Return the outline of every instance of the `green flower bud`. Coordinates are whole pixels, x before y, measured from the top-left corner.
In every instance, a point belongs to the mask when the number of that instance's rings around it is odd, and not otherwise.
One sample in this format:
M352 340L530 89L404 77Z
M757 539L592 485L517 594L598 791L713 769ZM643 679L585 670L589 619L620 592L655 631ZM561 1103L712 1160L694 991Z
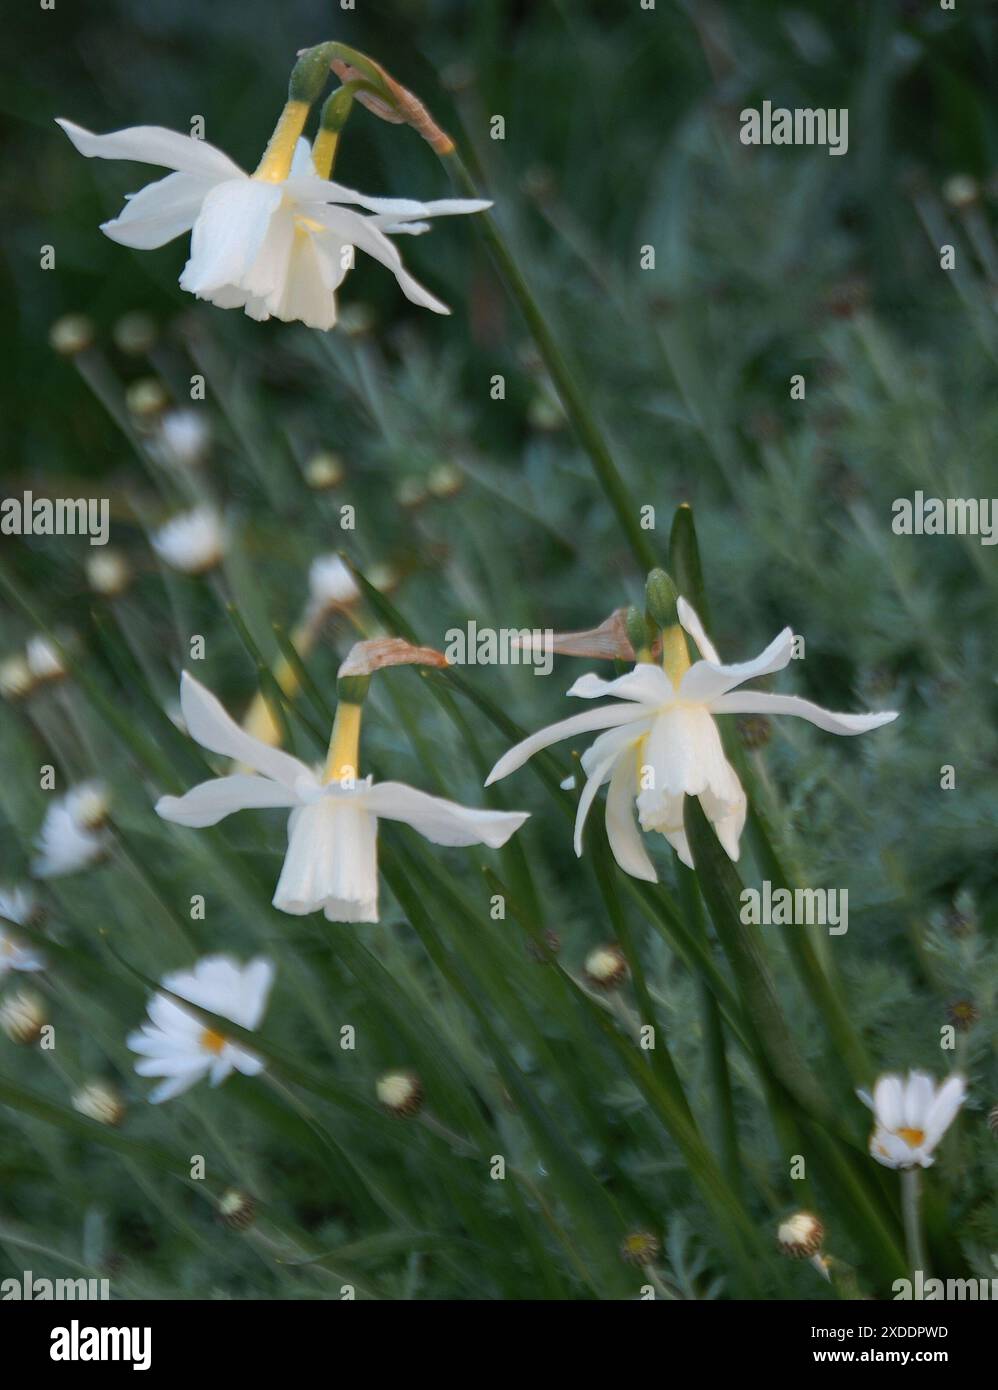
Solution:
M353 102L353 88L348 85L343 85L331 94L322 107L320 118L320 128L336 134L343 128L349 115Z
M303 103L310 106L318 99L329 76L330 70L330 45L320 44L304 52L293 68L289 82L288 95L290 101Z
M370 676L359 675L357 676L345 676L338 679L337 684L337 700L344 703L357 705L362 704L367 694L370 683Z
M646 616L638 607L633 605L628 608L625 621L627 636L636 657L641 660L641 653L649 653L652 647L655 636L653 629Z
M656 568L649 573L646 583L646 603L648 612L655 624L663 630L677 623L676 603L678 596L678 591L670 576L662 568Z

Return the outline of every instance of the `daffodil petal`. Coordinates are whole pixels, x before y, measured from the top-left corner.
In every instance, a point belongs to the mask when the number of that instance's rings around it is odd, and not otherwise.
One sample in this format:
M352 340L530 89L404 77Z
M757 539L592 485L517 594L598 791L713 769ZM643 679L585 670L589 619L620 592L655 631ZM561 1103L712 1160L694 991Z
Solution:
M716 665L722 665L719 654L707 635L702 622L690 603L680 595L677 601L677 613L681 626L693 639L702 658Z
M745 681L780 670L787 665L792 656L794 637L792 630L788 626L775 638L759 656L748 662L726 665L709 660L702 660L694 664L684 675L680 683L679 694L683 700L713 704L714 700Z
M535 753L557 742L577 735L643 721L650 724L650 717L646 709L638 705L618 704L585 711L534 733L509 750L499 759L486 780L486 786L505 777L520 767Z
M231 179L246 179L247 175L223 152L207 142L159 126L139 126L99 135L63 118L55 118L57 122L79 152L88 157L128 160L156 165L212 179L216 182Z
M314 773L298 759L280 750L272 748L247 734L231 719L215 696L185 671L181 679L181 711L187 730L195 741L208 750L234 759L273 779L292 791L302 778L307 783L314 783Z
M493 848L501 847L528 818L528 812L512 812L466 807L449 800L430 795L402 783L383 782L374 784L363 796L363 804L379 818L399 821L409 825L433 843L450 846L465 846L481 843Z
M117 218L101 224L101 230L115 242L136 249L156 249L191 229L199 214L205 198L215 183L215 179L176 172L149 184L129 198Z
M157 814L163 819L192 828L201 828L215 824L228 815L243 809L295 806L298 802L296 794L286 786L266 777L247 774L237 774L209 780L195 786L181 797L163 796L157 802L155 808Z
M882 726L896 719L899 715L893 711L859 714L838 713L830 711L800 697L753 691L739 691L718 696L710 701L710 710L716 714L732 714L755 713L770 715L788 715L804 719L825 731L844 736L857 735Z
M651 882L657 882L657 875L637 825L634 811L635 779L632 749L619 754L611 774L606 803L606 829L611 850L617 863L623 871L634 877Z

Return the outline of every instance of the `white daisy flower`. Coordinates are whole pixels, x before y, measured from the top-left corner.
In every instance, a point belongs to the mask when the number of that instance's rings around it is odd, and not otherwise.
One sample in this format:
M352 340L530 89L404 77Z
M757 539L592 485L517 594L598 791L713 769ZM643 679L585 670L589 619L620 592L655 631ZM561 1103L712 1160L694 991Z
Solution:
M857 1093L874 1114L874 1126L869 1143L870 1154L882 1165L896 1169L931 1166L934 1161L933 1151L956 1116L965 1098L966 1084L962 1076L954 1074L937 1088L933 1078L925 1072L911 1070L906 1079L899 1074L885 1074L878 1078L871 1097L866 1091Z
M390 268L403 292L413 303L445 315L450 310L407 272L389 234L426 232L434 216L472 213L491 206L487 201L450 199L425 203L407 199L372 198L318 176L308 141L298 137L309 110L303 103L290 103L259 168L250 177L220 150L201 140L160 127L142 126L98 136L64 119L57 122L84 156L149 163L176 171L131 195L118 218L101 225L105 234L122 245L151 250L191 231L190 255L179 281L182 288L223 308L241 308L258 321L274 317L326 330L336 323L335 293L354 263L354 247Z
M856 735L895 720L897 713L838 714L795 696L736 690L744 681L782 669L791 660L794 633L787 627L755 660L736 665L723 665L691 605L679 597L677 609L681 626L693 639L703 659L690 666L680 630L680 647L673 643L673 673L644 661L622 676L608 681L590 673L577 680L567 694L587 699L616 695L615 702L570 718L535 733L505 753L487 778L486 786L517 770L536 752L566 738L605 729L581 758L587 780L579 801L575 832L575 851L581 856L584 823L599 788L609 782L606 810L607 835L617 864L631 875L652 882L658 878L633 818L635 804L642 830L662 832L686 866L693 864L683 825L683 799L695 795L731 860L739 858L739 842L746 815L746 798L737 774L726 758L714 716L720 714L784 714L803 718L830 733Z
M38 921L38 903L29 889L16 887L0 887L0 925L0 980L10 971L34 972L45 969L46 962L43 956L34 948L19 941L16 934L11 932L7 924L24 925Z
M247 1075L257 1075L265 1065L260 1058L213 1029L166 995L154 994L147 1007L149 1021L126 1039L128 1048L142 1057L134 1066L139 1075L165 1078L148 1096L152 1104L171 1099L206 1077L216 1087L235 1070ZM192 971L172 972L161 979L163 988L248 1030L256 1030L263 1018L274 977L274 965L261 956L242 966L230 957L216 955L200 959Z
M207 750L233 759L263 775L238 773L204 782L181 797L164 796L156 803L156 812L166 820L193 827L206 827L243 808L290 808L288 849L272 905L294 916L322 910L329 921L377 922L378 918L377 819L402 820L434 843L453 846L481 844L500 848L528 817L526 813L471 809L396 782L374 783L372 778L357 778L360 706L340 702L324 778L296 758L249 735L230 718L215 697L185 671L181 684L181 708L190 735Z
M224 526L217 513L211 507L201 506L176 515L157 530L151 537L152 546L161 559L170 567L186 574L197 575L205 573L218 565L225 554L226 538Z
M53 878L76 872L91 865L104 857L108 848L108 839L101 829L107 816L107 798L101 783L90 781L81 784L53 803L48 809L35 843L38 852L31 865L32 876L39 878Z

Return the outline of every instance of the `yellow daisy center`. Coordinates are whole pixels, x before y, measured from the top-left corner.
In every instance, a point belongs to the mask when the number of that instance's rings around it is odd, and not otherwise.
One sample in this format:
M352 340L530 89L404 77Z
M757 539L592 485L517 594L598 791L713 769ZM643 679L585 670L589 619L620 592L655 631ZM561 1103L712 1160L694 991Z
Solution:
M200 1044L204 1049L219 1055L225 1046L227 1041L225 1036L211 1029L206 1028L202 1031L200 1039Z
M903 1127L896 1130L897 1135L901 1137L908 1146L913 1149L921 1146L924 1142L925 1138L925 1134L923 1130L916 1128L911 1128Z

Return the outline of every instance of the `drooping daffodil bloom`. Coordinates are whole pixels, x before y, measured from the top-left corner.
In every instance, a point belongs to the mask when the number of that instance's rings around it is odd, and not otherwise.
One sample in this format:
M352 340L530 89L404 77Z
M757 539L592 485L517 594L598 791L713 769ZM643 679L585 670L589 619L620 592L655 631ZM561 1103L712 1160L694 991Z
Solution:
M155 811L166 820L193 827L209 826L241 808L290 808L287 854L273 899L275 908L297 916L321 910L329 921L370 922L378 921L377 820L404 821L433 843L450 846L482 844L500 848L527 818L527 813L471 809L396 782L378 782L357 776L361 705L339 700L325 769L318 773L295 757L248 734L231 719L214 696L185 671L181 683L181 710L188 732L203 747L255 770L205 781L180 797L162 796Z
M897 713L837 714L796 696L736 689L746 681L783 669L793 656L793 631L786 627L755 660L724 666L691 605L680 596L675 610L680 623L663 632L663 666L643 659L629 672L611 681L587 673L567 693L587 700L612 695L614 701L542 729L508 751L494 766L485 785L510 775L538 751L562 740L604 730L581 757L587 779L579 800L575 830L575 851L581 856L584 824L598 790L607 782L606 825L610 847L619 866L637 878L656 882L657 875L634 819L635 807L642 830L661 832L686 866L693 867L683 821L684 796L696 796L727 854L737 861L746 813L746 798L738 776L725 755L714 716L721 714L785 714L805 719L823 730L842 735L857 735L894 720ZM683 629L693 640L702 658L690 665Z
M869 1143L869 1152L880 1164L895 1169L925 1168L934 1164L933 1152L960 1109L966 1094L965 1079L956 1073L938 1087L929 1074L917 1070L909 1072L907 1079L897 1074L885 1074L878 1078L871 1095L861 1091L858 1095L873 1112L874 1124Z
M190 231L190 255L179 280L181 288L222 308L241 308L257 321L275 317L327 331L336 323L336 292L354 263L355 247L390 269L408 300L442 315L451 311L406 271L391 234L427 232L433 217L478 212L491 205L487 201L452 199L423 202L409 199L370 197L319 175L309 142L299 136L309 109L303 101L289 103L258 169L250 176L220 150L205 141L161 127L139 126L99 136L63 118L57 121L77 149L87 157L127 160L161 166L174 171L130 195L120 214L100 227L109 238L123 245L142 250L157 248Z
M206 1077L216 1087L234 1071L256 1076L264 1067L261 1058L208 1025L166 994L156 993L147 1006L149 1021L127 1037L127 1047L142 1058L134 1066L139 1075L164 1078L148 1097L153 1104L171 1099ZM202 958L191 971L172 972L161 979L162 988L247 1030L257 1030L265 1011L274 976L273 963L261 956L242 966L229 957L219 955Z

